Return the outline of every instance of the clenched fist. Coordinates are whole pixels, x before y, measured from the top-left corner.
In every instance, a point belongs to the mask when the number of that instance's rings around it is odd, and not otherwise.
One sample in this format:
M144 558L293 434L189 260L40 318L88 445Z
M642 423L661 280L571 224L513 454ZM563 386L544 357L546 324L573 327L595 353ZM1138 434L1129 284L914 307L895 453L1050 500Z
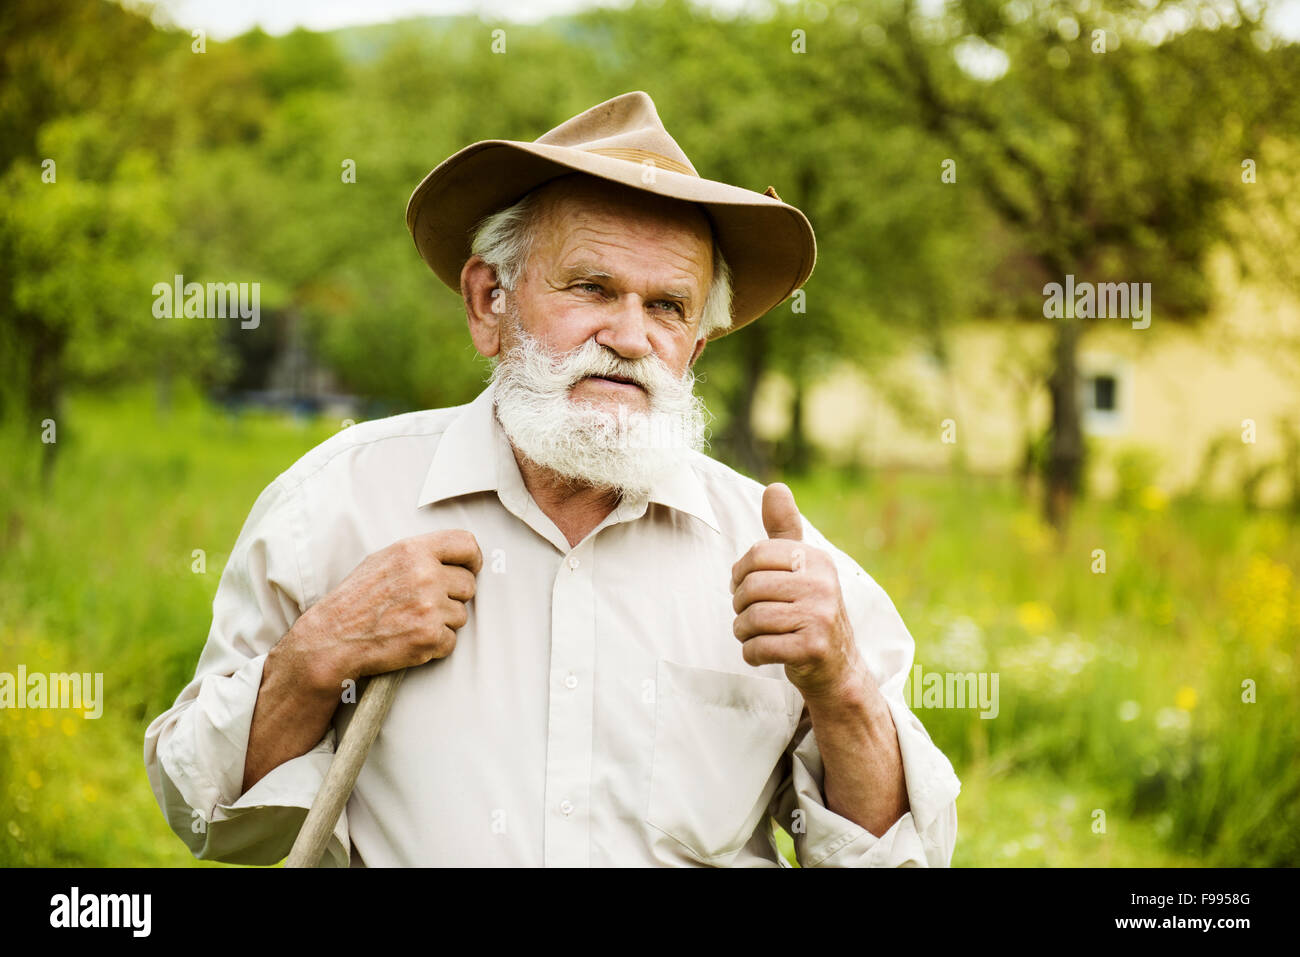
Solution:
M483 557L473 534L463 530L447 530L401 540L365 558L339 586L306 612L276 649L312 686L337 691L342 680L415 666L450 655L456 644L456 632L468 619L466 603L473 598Z
M866 669L857 648L843 600L837 571L829 554L802 542L802 520L789 487L779 483L767 486L762 497L762 520L769 539L758 542L732 567L731 587L736 618L732 630L743 644L742 657L751 665L781 662L790 681L798 687L805 699L830 699L861 681Z

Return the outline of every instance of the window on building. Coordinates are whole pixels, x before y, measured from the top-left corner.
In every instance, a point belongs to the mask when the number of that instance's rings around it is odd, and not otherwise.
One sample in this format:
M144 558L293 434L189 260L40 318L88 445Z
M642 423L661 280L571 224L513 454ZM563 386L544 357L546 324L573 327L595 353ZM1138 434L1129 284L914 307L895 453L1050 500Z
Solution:
M1125 368L1119 367L1102 366L1082 373L1080 381L1080 404L1085 433L1097 435L1117 435L1126 431L1128 410L1126 406L1129 401L1129 385Z
M1117 410L1117 379L1112 375L1103 374L1092 377L1091 382L1093 398L1092 408L1101 412L1113 412Z

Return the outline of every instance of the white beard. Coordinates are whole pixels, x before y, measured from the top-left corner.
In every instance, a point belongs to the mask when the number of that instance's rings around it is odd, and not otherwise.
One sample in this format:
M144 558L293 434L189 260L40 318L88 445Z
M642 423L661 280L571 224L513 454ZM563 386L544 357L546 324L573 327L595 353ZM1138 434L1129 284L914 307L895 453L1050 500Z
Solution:
M695 376L689 367L679 380L656 355L637 360L624 359L592 338L567 354L551 355L539 341L525 333L516 318L512 324L516 343L494 366L490 380L495 386L495 416L515 448L532 461L548 469L571 484L615 491L626 497L638 498L649 494L656 479L704 447L708 412L694 392ZM646 389L650 407L644 412L620 404L615 412L569 397L570 388L589 375L624 377Z

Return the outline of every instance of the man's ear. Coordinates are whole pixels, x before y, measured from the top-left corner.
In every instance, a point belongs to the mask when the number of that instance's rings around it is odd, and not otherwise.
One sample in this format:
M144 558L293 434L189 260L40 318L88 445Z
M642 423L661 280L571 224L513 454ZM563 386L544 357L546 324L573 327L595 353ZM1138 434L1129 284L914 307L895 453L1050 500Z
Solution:
M496 357L500 350L500 319L505 313L505 290L499 286L495 269L484 261L480 256L474 255L466 262L461 273L460 284L472 340L477 350L486 358Z
M707 342L707 337L701 336L696 343L689 364L689 366L693 367L703 351Z

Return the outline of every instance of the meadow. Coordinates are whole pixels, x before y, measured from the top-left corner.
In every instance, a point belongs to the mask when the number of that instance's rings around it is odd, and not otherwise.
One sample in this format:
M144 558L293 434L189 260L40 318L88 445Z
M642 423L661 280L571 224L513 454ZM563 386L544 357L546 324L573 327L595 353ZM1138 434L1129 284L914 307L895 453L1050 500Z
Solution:
M1300 631L1300 541L1293 516L1170 497L1151 487L1126 503L1082 502L1064 540L1043 525L1033 503L1014 482L961 475L858 474L826 470L790 482L803 513L882 584L908 624L925 671L999 674L998 716L982 719L978 709L918 708L917 712L962 779L955 866L1295 865L1300 862L1300 690L1295 658ZM104 673L104 714L91 721L72 711L7 709L0 713L0 865L191 865L191 855L166 826L147 784L142 759L143 730L191 678L208 626L211 602L224 560L256 495L280 471L341 423L225 411L192 395L176 395L163 410L145 393L131 391L71 397L57 427L58 461L48 489L11 476L0 488L0 671ZM12 476L40 449L36 429L5 446Z

